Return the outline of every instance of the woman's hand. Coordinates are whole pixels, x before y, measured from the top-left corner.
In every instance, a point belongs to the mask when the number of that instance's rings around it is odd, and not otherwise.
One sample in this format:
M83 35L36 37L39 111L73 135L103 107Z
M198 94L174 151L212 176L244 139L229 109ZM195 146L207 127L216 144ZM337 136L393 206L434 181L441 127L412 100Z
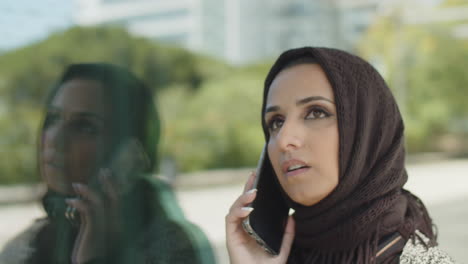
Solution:
M117 189L115 185L110 178L110 169L102 169L99 174L99 181L103 189L102 193L99 193L84 184L74 183L73 187L75 191L81 198L66 200L67 204L77 210L80 216L80 222L79 231L74 246L71 258L73 263L83 263L96 258L105 257L108 243L112 242L118 238L119 224L119 197Z
M238 197L231 207L229 212L226 217L226 235L227 247L231 264L270 263L286 263L294 237L294 219L290 216L288 220L279 255L277 256L273 256L269 254L260 246L256 242L256 241L245 232L242 226L243 219L249 215L253 208L246 206L254 200L256 196L256 189L251 189L253 185L256 175L252 171L252 173L244 188L243 194Z

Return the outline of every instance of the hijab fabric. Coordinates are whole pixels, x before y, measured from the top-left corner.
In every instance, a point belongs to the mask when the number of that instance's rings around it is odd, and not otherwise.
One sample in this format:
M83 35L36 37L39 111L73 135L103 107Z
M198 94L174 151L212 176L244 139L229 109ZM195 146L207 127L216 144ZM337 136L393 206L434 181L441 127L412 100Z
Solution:
M378 242L381 237L398 231L406 240L413 236L416 229L420 230L431 239L431 244L435 244L435 237L432 231L432 223L424 206L419 199L402 188L408 179L405 168L404 129L402 118L394 98L382 77L370 64L358 57L337 49L305 47L286 51L279 57L270 70L265 81L262 111L262 125L267 143L270 134L263 118L269 88L274 79L281 71L295 62L309 58L316 62L325 73L333 89L337 113L339 136L339 182L336 188L323 200L312 206L304 206L293 201L282 191L286 200L295 211L296 232L294 244L289 259L289 263L374 263Z

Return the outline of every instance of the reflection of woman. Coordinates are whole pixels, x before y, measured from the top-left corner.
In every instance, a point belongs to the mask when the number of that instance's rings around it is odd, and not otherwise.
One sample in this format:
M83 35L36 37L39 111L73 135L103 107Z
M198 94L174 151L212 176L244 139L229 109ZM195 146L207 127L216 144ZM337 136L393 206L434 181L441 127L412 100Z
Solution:
M284 200L296 211L288 221L280 254L276 257L268 256L241 228L241 221L252 209L244 206L256 198L256 191L246 192L237 199L226 218L228 249L232 263L444 263L452 263L449 257L436 247L436 237L432 229L432 222L422 202L416 197L402 188L407 179L404 161L403 122L393 96L382 78L368 63L357 57L338 50L323 48L301 48L284 52L270 70L265 82L262 112L262 124L267 143L267 166L272 166L276 175L270 179L279 184ZM246 190L251 188L254 174L246 185Z
M69 67L51 93L47 103L47 114L44 121L39 142L38 159L40 172L47 185L48 190L42 201L48 217L40 220L8 245L3 253L4 263L57 263L143 263L213 263L213 256L208 242L200 230L184 220L181 212L169 188L149 175L155 167L156 151L159 135L159 122L149 89L128 71L122 68L107 64L77 64Z

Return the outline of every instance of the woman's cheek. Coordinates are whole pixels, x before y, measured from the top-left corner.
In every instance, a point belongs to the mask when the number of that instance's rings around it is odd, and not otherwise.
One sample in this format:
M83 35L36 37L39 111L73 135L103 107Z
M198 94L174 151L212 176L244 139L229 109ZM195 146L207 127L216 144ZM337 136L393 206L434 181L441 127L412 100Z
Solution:
M87 182L90 176L96 172L98 168L100 161L98 148L96 144L90 143L84 143L80 144L74 144L70 150L69 157L67 161L69 169L70 177L72 181Z

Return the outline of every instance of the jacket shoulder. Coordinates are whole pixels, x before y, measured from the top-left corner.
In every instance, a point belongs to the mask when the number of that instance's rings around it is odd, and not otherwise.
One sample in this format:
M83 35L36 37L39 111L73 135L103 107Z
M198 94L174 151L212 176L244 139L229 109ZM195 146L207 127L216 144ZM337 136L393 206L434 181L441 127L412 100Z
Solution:
M424 243L428 243L429 239L420 232L416 231L417 238L408 240L403 250L402 254L400 258L400 264L455 264L456 262L445 252L438 247L427 247Z

